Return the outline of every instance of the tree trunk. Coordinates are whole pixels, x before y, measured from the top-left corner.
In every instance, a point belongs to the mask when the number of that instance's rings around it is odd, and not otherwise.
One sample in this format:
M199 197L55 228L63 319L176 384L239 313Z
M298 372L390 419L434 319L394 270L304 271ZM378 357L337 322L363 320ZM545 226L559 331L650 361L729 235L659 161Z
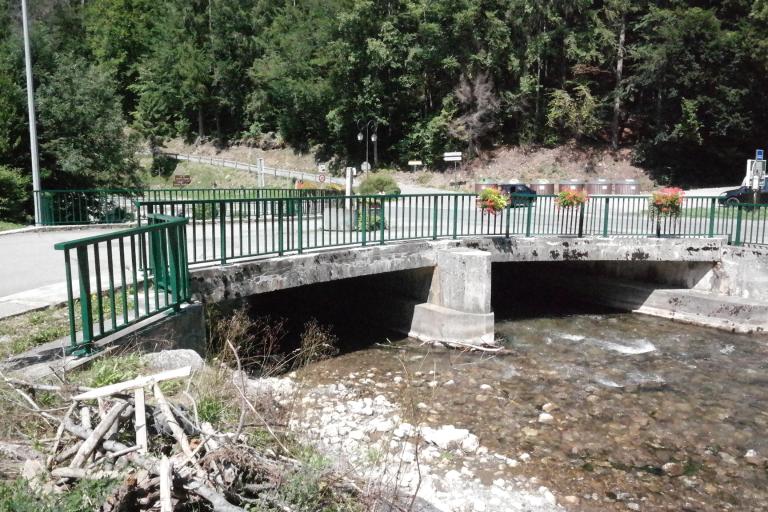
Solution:
M204 137L204 121L203 108L201 104L198 109L198 139L202 140L201 139Z
M626 33L626 26L625 17L622 15L617 52L617 60L615 73L616 77L616 84L614 92L614 108L612 124L612 134L611 143L614 150L618 149L619 139L619 124L621 112L621 92L624 56L624 49Z

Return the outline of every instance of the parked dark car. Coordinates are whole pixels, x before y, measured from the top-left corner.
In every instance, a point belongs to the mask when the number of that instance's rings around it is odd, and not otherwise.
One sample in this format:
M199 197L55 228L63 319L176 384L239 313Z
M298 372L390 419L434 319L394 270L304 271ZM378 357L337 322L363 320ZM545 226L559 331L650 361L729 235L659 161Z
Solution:
M743 186L736 189L730 190L723 193L718 197L718 203L723 206L737 206L740 204L768 204L768 189L765 184L763 188L756 191L747 186ZM765 182L768 186L768 181Z
M527 206L530 204L535 204L537 192L524 184L501 184L500 187L503 192L511 197L510 198L509 207L522 206ZM516 197L516 195L534 196L532 197Z

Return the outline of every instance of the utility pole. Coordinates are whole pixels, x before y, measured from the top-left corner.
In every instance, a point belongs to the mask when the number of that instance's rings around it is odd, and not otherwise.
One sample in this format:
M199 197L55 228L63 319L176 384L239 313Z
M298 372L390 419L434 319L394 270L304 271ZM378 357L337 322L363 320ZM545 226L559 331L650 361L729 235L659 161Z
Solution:
M22 8L22 19L24 43L26 76L30 142L31 163L33 178L33 195L35 224L40 226L41 222L40 193L40 185L39 164L34 101L34 89L32 73L31 53L29 33L29 26L27 0L21 0Z

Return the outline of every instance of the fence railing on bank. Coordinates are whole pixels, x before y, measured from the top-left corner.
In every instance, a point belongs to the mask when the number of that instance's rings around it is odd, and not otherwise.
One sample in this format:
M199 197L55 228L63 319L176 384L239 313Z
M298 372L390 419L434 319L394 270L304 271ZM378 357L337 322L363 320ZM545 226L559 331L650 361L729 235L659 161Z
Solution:
M281 197L294 198L311 196L338 195L334 190L246 188L223 188L207 189L185 188L163 189L132 189L76 189L44 190L36 193L40 197L42 225L73 225L121 223L137 221L139 217L135 203L140 200L157 201L170 201L186 199L204 200L217 199L264 199Z
M148 225L56 244L55 249L63 251L67 289L70 338L70 352L76 355L90 354L93 342L151 316L169 309L177 309L190 298L186 234L187 219L161 215L148 215Z

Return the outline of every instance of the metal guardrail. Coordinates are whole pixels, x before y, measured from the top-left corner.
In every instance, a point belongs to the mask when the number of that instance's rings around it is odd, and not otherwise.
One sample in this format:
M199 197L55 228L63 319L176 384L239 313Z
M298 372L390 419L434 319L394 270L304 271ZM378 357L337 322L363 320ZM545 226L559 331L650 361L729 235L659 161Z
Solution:
M161 155L178 160L231 168L277 177L296 178L294 179L317 181L320 174L308 171L291 170L253 164L246 162L239 161L221 158L165 152L157 152ZM334 183L340 185L344 185L344 179L328 176L325 179L327 183Z
M161 215L148 215L149 225L55 244L55 249L64 251L70 335L70 352L76 355L87 355L92 351L93 342L151 316L169 309L178 310L182 303L189 300L189 266L187 256L186 229L187 219ZM77 281L77 299L75 295L75 281ZM77 275L73 277L73 263ZM81 339L76 335L82 330Z
M55 249L64 250L72 351L80 355L90 351L93 341L166 309L176 309L189 298L189 265L214 262L225 264L236 259L280 255L344 246L362 246L414 239L458 238L467 236L680 237L726 237L732 245L754 244L765 245L768 232L768 205L741 204L735 207L720 207L716 197L686 197L678 217L652 217L648 196L592 196L586 204L566 209L558 206L554 195L512 195L509 207L494 213L480 208L475 194L429 194L419 195L322 196L194 199L161 199L136 201L137 210L149 221L149 225L58 244ZM71 251L75 252L79 293L75 299ZM82 329L82 340L77 340L77 328Z
M211 189L177 188L179 189L53 189L36 192L40 199L43 225L72 225L120 223L136 221L141 217L134 204L138 200L165 201L188 199L253 199L283 197L296 197L334 195L339 193L330 190L239 188Z

